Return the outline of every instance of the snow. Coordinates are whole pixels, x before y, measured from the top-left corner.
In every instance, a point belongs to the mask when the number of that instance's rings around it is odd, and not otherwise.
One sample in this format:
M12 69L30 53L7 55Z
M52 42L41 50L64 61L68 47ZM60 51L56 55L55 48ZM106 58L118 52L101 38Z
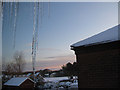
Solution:
M73 82L60 82L59 85L62 86L71 86L71 83Z
M13 86L19 86L26 80L30 78L24 77L16 77L14 78L13 78L7 81L4 85Z
M76 81L70 84L70 88L78 88L78 81Z
M87 45L96 44L110 42L120 40L118 37L118 29L119 31L118 27L119 25L116 26L111 28L107 30L95 35L84 40L78 42L70 46L73 47L77 47Z
M30 76L31 74L32 73L28 73L27 76Z
M38 71L35 75L35 78L38 74L39 76L39 72Z
M68 79L68 77L48 77L44 78L45 80L45 82L51 81L52 82L59 82L59 81Z
M44 88L56 88L57 86L57 84L53 82L49 82L44 84Z
M59 89L64 89L64 87L60 86Z
M64 80L68 80L68 77L49 77L49 78L44 78L46 82L46 83L44 84L44 87L45 89L49 89L49 90L59 90L60 89L60 90L63 89L63 90L66 90L66 88L70 88L71 90L72 88L76 88L77 89L78 88L78 80L75 77L73 77L74 78L74 81L73 82L67 81L68 82L64 81ZM60 81L62 81L61 83ZM62 81L63 80L63 81Z

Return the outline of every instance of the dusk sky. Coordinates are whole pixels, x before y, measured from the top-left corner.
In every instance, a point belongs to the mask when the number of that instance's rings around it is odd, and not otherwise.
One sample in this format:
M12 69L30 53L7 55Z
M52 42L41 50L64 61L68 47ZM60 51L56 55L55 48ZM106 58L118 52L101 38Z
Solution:
M63 65L69 62L74 62L76 61L74 51L70 50L70 45L71 45L79 41L96 34L100 32L104 31L118 24L118 3L116 2L101 2L103 3L97 2L98 3L92 2L74 2L76 3L70 2L57 2L45 3L46 2L42 3L43 8L42 9L42 17L40 15L39 20L39 24L38 43L37 55L36 64L36 69L42 69L46 68L53 69L60 69L62 65ZM8 61L12 61L13 60L13 56L16 51L21 51L24 53L26 62L26 69L24 70L32 70L32 63L31 65L32 57L31 53L32 48L32 44L33 26L33 17L34 13L33 12L34 8L33 7L34 3L19 3L19 9L17 19L16 37L15 48L13 48L13 29L14 15L13 15L10 20L10 16L9 7L6 6L8 5L6 2L3 15L3 29L2 33L3 55L3 63ZM51 5L48 7L49 3Z

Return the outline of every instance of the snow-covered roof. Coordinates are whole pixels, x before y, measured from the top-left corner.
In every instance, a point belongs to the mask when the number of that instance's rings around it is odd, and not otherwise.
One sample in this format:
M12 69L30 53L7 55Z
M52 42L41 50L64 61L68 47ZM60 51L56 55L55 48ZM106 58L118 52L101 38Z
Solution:
M39 75L39 73L38 71L35 75L35 76Z
M95 44L104 43L115 41L120 40L118 37L118 29L119 31L118 27L119 25L116 26L111 28L107 30L93 36L78 42L70 46L73 47L77 47L87 45L91 45Z
M27 76L29 76L33 73L28 73Z
M13 86L19 86L26 80L30 78L24 77L16 77L14 78L13 78L7 81L4 85ZM30 80L32 81L31 78Z

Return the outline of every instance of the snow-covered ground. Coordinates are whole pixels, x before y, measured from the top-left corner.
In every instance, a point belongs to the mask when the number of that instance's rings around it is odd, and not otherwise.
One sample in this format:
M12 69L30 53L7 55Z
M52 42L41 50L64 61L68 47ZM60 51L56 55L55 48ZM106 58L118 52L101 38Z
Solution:
M70 79L68 77L46 77L46 78L44 78L44 79L46 83L44 84L44 87L45 89L53 90L53 89L56 90L56 89L59 90L59 89L61 90L62 88L63 90L67 88L67 89L71 89L74 88L76 90L78 89L78 82L77 79L75 79L75 77L73 77L72 81L69 81ZM73 81L73 82L72 82Z
M59 82L59 81L68 79L68 77L48 77L44 78L45 80L45 82L51 81L52 82Z

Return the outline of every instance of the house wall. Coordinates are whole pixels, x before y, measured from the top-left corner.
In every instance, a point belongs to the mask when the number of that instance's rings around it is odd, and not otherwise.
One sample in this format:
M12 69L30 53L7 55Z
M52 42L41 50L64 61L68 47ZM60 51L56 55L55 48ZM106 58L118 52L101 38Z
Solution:
M120 80L119 78L120 76L120 67L119 69L120 65L120 51L119 42L114 42L112 43L108 43L99 45L95 45L83 47L78 47L80 48L75 49L76 57L78 64L79 67L78 68L79 73L78 77L79 81L78 79L79 88L120 88L119 84Z
M34 88L34 83L30 80L28 79L19 86L22 88Z

